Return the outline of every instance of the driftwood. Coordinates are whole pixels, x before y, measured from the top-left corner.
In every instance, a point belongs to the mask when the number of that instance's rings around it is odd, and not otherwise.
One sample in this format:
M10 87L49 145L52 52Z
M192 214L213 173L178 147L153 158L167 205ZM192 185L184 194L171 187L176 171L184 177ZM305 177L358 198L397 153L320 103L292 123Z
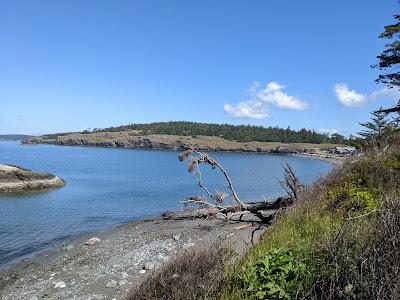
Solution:
M218 218L224 220L234 220L240 222L249 222L248 218L243 218L246 214L255 216L251 222L257 222L267 224L271 223L276 215L280 210L290 206L294 201L290 198L279 197L275 200L266 202L246 203L247 210L238 210L236 206L227 206L222 209L224 210L219 210L214 207L198 208L186 209L175 212L169 211L164 212L161 216L165 219L173 219L177 220L182 219L209 218ZM233 218L237 216L239 217L237 219ZM257 217L259 221L256 221Z
M236 216L240 216L238 221L241 221L243 216L249 213L253 215L262 223L271 223L278 210L286 207L292 204L303 187L298 180L290 166L287 164L283 166L285 173L285 181L281 182L289 197L280 197L272 201L266 201L251 203L246 203L241 200L236 192L231 179L229 175L219 162L205 153L199 151L192 148L189 148L184 151L178 157L180 161L188 160L188 172L198 175L198 185L207 195L208 199L198 195L194 195L187 198L183 201L185 206L196 205L201 209L189 210L184 210L177 213L169 213L163 214L164 218L195 218L200 217L207 218L214 217L224 219L231 219ZM218 191L211 192L202 182L202 174L200 168L200 164L210 165L212 169L218 169L222 174L226 180L232 204L226 206L225 201L229 194Z

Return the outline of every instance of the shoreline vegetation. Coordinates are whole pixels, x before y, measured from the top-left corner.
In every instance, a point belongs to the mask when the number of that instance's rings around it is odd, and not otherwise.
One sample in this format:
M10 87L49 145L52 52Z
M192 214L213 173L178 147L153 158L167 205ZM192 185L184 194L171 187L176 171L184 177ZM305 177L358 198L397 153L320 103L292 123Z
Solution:
M40 173L36 172L16 166L12 165L0 164L0 194L20 193L45 190L65 186L65 181L58 177L54 175L46 173Z

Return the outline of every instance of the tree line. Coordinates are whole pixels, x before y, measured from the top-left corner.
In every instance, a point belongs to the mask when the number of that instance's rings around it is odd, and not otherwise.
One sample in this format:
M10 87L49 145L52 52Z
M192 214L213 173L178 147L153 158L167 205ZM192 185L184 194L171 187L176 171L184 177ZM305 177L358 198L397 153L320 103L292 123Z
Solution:
M141 134L161 134L170 135L193 136L216 136L231 140L235 140L241 142L248 142L252 141L267 142L298 143L312 143L316 144L327 143L347 143L348 141L345 137L339 134L334 134L330 136L327 134L322 134L315 131L306 129L294 130L289 127L286 129L275 127L269 127L245 125L215 124L181 121L171 121L169 122L158 122L146 124L132 124L102 129L87 130L82 133L101 132L112 132L132 130L136 130L141 131Z

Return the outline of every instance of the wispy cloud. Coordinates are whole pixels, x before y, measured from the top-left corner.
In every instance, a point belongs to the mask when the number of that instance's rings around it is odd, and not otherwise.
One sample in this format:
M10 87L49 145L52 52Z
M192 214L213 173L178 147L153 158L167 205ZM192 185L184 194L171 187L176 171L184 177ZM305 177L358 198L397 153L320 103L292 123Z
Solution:
M386 87L379 90L372 92L369 97L370 99L376 101L374 100L386 99L393 100L391 101L397 102L400 97L400 91L396 89L392 88L388 88Z
M263 88L260 82L257 81L246 91L250 99L246 101L242 101L235 105L229 104L224 104L224 110L230 117L246 119L262 119L270 117L269 108L268 110L267 104L271 104L281 109L296 110L304 110L310 107L309 105L298 98L289 94L284 91L285 87L277 82L270 82Z
M260 102L246 101L247 102L240 102L236 105L226 104L224 106L224 110L230 117L238 119L264 119L270 116L268 109L264 104Z
M341 83L337 83L339 84L335 84L334 89L333 89L338 101L344 106L349 107L354 107L363 105L366 101L367 99L366 95L359 93L354 90L350 90L347 84Z
M397 102L400 97L400 91L395 89L383 88L379 90L374 91L369 94L363 94L358 92L354 90L350 90L347 84L339 83L334 86L333 90L340 104L347 107L359 107L369 102L383 99L396 101Z

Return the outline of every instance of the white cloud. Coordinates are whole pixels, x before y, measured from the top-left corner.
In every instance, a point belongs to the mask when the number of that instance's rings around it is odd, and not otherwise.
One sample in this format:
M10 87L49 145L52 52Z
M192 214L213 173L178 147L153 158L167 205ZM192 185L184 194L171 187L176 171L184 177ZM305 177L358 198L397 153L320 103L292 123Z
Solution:
M259 90L256 94L257 99L261 100L261 101L270 103L278 107L283 109L298 110L304 110L308 108L308 104L298 99L297 97L289 95L283 91L285 86L280 84L276 82L271 82L267 84L266 88Z
M236 105L228 104L224 104L224 110L231 118L252 119L262 119L270 117L269 111L267 105L269 103L281 109L298 110L305 110L310 106L296 97L288 94L283 90L286 87L276 82L269 82L263 89L261 82L256 81L252 85L246 92L250 99L246 101L240 102Z
M230 117L240 119L264 119L270 116L268 109L264 104L260 102L246 101L247 102L241 102L236 105L226 104L224 106L224 110Z
M354 90L349 89L347 84L341 83L335 84L334 91L334 92L338 100L343 106L350 107L359 106L363 105L366 101L367 100L367 96L359 93Z
M344 106L349 107L354 107L361 106L368 102L379 100L387 100L392 101L397 103L397 102L400 97L400 91L394 89L390 89L386 87L379 90L374 91L369 94L361 94L354 90L350 90L347 84L339 83L335 85L333 90L336 96L338 101Z

